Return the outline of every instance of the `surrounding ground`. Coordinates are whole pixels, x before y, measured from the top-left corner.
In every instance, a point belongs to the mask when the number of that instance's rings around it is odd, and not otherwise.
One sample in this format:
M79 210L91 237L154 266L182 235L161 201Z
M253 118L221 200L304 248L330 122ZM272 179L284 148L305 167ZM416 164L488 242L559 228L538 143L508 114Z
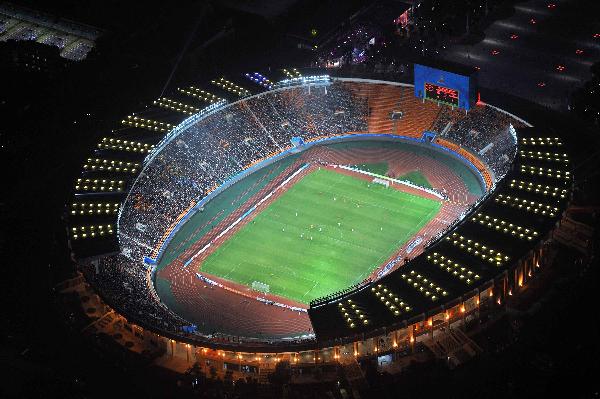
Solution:
M199 267L202 272L250 286L255 281L268 284L271 293L304 303L316 298L345 288L361 281L435 216L440 208L440 202L420 197L321 168L305 176L211 254Z

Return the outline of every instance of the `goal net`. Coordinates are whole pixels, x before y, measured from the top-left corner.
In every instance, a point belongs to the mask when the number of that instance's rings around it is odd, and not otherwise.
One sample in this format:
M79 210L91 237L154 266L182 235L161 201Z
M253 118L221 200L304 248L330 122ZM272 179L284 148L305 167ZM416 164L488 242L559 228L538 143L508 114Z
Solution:
M253 290L265 293L269 293L270 289L269 285L268 284L257 281L253 281L251 286Z
M380 184L386 187L387 188L389 188L389 183L391 183L387 180L379 178L374 178L372 181L372 183L376 184Z

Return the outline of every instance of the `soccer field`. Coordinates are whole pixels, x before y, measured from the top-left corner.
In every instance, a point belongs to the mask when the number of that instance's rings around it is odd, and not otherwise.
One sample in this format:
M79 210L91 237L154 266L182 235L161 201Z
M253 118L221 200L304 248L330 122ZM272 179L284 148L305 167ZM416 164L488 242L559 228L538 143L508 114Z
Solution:
M214 251L200 266L200 271L249 286L256 280L269 285L271 293L303 303L345 288L363 280L436 215L441 206L440 202L409 194L326 169L320 169L307 174Z

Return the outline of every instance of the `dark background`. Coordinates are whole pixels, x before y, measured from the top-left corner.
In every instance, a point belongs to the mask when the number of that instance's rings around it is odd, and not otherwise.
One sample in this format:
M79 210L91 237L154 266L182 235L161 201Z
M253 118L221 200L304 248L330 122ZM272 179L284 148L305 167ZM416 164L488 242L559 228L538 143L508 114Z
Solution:
M5 60L0 66L0 155L2 194L0 199L1 297L2 301L0 366L3 370L0 391L4 397L121 397L125 396L166 397L178 396L177 377L145 365L109 342L92 342L80 334L75 322L79 315L68 299L54 295L55 284L73 275L75 269L67 245L65 225L61 219L79 169L90 148L124 116L181 84L207 81L225 71L230 74L288 66L309 64L314 54L297 48L297 38L310 38L311 27L326 32L342 24L346 18L367 5L366 1L297 0L281 1L160 1L126 2L114 1L18 1L23 5L101 28L104 33L85 61L50 67L47 72L37 73L21 70ZM532 320L519 342L498 353L491 352L453 373L442 367L415 371L402 378L397 389L376 391L384 397L442 395L450 397L516 397L550 395L558 391L578 397L598 397L598 328L593 309L597 301L597 266L580 278L575 270L573 280L559 289L560 295L549 301L549 309ZM597 144L597 125L578 120L584 139ZM595 177L590 173L587 201L597 204ZM0 57L5 57L21 43L0 43ZM566 15L561 28L576 26L579 15ZM475 1L465 0L452 12L459 13L476 6ZM584 159L592 149L575 147ZM475 23L486 24L485 18L475 18ZM423 36L434 35L425 27ZM381 376L380 387L389 383ZM50 48L57 60L58 49ZM456 32L439 29L446 35Z

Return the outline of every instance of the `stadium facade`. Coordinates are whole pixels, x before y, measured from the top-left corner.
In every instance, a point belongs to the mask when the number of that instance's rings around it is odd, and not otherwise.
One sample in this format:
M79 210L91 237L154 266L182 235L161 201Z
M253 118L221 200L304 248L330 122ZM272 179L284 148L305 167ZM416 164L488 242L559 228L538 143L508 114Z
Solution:
M546 246L569 201L573 179L561 138L549 135L508 112L480 102L468 111L415 97L415 86L391 82L321 76L309 77L285 70L287 78L278 84L264 84L257 95L237 84L223 79L214 82L232 101L193 87L178 91L210 104L176 125L137 115L122 121L133 129L129 136L103 138L75 186L76 196L70 210L71 246L80 260L82 273L108 306L117 311L123 322L150 343L178 357L210 351L230 362L255 364L268 368L280 360L303 363L335 361L404 350L450 326L467 324L494 313L544 268ZM273 305L277 300L257 293L255 300L243 296L244 308L238 293L218 282L183 274L170 282L192 293L191 297L220 306L201 310L208 316L229 314L231 321L284 331L280 334L235 334L235 324L228 331L208 330L184 317L156 288L158 267L170 243L187 222L231 186L294 153L360 140L385 140L431 151L465 166L476 178L482 191L477 195L434 186L433 191L443 196L446 203L456 206L444 224L408 256L390 257L377 277L313 301L304 309ZM291 318L311 327L303 334L286 333ZM109 219L80 219L96 213L109 215ZM172 100L170 109L187 109L183 103ZM146 140L143 131L150 131L162 137ZM227 298L220 301L210 299L212 294ZM171 262L182 271L186 263ZM443 176L448 181L462 174Z

